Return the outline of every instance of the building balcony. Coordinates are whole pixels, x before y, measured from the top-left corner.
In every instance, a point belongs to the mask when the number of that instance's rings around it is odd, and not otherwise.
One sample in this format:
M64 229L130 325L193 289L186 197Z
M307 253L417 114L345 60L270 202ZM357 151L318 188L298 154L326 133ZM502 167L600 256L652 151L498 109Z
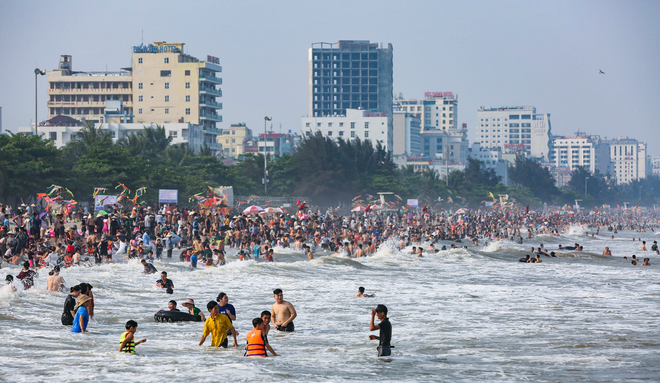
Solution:
M212 120L213 121L222 122L222 116L214 113L204 112L205 111L200 111L200 119ZM203 128L206 129L208 128Z
M214 127L203 127L203 129L205 133L218 134L222 134L222 130Z
M200 94L208 94L220 97L222 96L222 91L218 89L216 89L212 87L200 87L200 91L199 89Z
M199 102L200 106L208 107L217 109L221 109L223 108L223 104L212 101L207 101L203 100Z
M65 88L49 88L47 92L49 95L72 94L132 94L132 88Z
M78 108L79 107L88 108L92 107L93 108L106 108L106 101L48 101L47 103L48 107L63 107L67 108L74 107ZM133 103L130 101L122 101L122 105L126 108L127 107L132 107Z
M222 78L216 77L217 76L204 75L200 75L199 77L200 81L208 81L215 84L221 85L222 83Z

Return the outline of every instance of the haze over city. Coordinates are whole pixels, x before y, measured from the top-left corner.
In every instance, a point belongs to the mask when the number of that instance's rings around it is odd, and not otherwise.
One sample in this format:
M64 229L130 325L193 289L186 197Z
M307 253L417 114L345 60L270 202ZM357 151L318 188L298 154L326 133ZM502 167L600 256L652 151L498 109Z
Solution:
M187 53L197 57L217 56L223 68L222 127L240 121L257 130L263 123L263 115L273 115L273 128L300 132L300 117L308 114L308 49L312 43L359 39L394 45L394 93L421 99L426 91L450 91L458 95L458 122L467 124L472 142L479 106L532 105L540 112L552 114L552 134L569 135L578 130L611 138L622 135L649 142L649 155L660 155L660 151L652 142L657 135L655 109L660 102L660 38L660 3L650 1L525 2L521 1L409 2L382 1L317 3L313 2L203 2L187 4L176 2L70 2L65 5L45 2L1 2L0 43L5 54L0 66L3 130L16 131L19 126L29 126L34 118L34 68L54 70L61 54L73 55L74 71L115 71L130 65L132 46L155 41L185 42ZM46 77L39 79L39 120L46 120Z

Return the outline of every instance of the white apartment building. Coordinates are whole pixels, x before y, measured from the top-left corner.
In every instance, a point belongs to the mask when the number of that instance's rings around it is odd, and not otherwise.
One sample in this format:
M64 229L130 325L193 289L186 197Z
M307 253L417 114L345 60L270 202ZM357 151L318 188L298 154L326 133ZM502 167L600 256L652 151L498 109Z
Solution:
M459 97L451 92L426 92L424 100L405 99L400 94L394 101L394 110L396 110L410 113L421 119L422 127L422 132L429 130L439 130L444 131L458 129L458 110L457 105Z
M660 177L660 156L656 156L652 158L652 173L655 177L656 176Z
M372 112L359 109L346 109L346 115L342 115L322 117L302 117L302 129L304 135L311 136L317 132L321 132L323 136L333 139L339 139L350 140L358 138L361 140L370 140L375 145L379 141L386 150L392 152L394 146L393 139L393 129L388 127L388 117L386 112Z
M607 172L609 164L609 151L607 145L602 143L599 136L587 136L578 132L573 136L554 136L550 161L553 166L557 168L564 168L572 171L579 166L587 168L592 173L599 172L603 174Z
M404 155L417 156L421 155L421 138L420 134L421 126L421 120L411 113L400 111L395 111L393 121L393 155Z
M640 142L634 139L619 136L617 139L603 141L609 146L610 162L610 173L615 178L618 185L630 183L632 181L646 178L647 172L651 171L650 166L647 166L647 155L646 142Z
M515 107L501 107L497 108L487 107L481 107L478 112L475 141L480 143L483 148L500 148L504 154L518 153L547 162L552 151L550 114L542 114L536 113L536 108L529 106L517 106Z

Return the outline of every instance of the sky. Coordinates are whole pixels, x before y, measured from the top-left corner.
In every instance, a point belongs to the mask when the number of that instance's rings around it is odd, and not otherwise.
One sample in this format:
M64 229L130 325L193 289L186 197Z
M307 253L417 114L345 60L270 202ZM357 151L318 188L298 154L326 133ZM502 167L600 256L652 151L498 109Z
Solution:
M203 60L207 54L218 57L223 68L222 127L241 122L258 131L263 128L263 116L272 116L274 130L300 132L301 117L308 114L308 50L312 43L345 40L363 40L394 45L394 93L421 99L426 91L450 91L458 95L458 122L467 124L473 142L479 106L535 106L539 113L551 113L552 134L571 135L577 130L609 138L625 136L648 142L650 155L658 155L660 84L660 1L472 1L354 1L127 1L22 1L0 0L0 102L3 130L15 131L20 126L28 126L34 118L34 68L56 69L61 54L73 55L74 71L115 71L130 64L132 46L155 41L185 42L187 53ZM46 118L47 85L46 76L38 79L39 121Z

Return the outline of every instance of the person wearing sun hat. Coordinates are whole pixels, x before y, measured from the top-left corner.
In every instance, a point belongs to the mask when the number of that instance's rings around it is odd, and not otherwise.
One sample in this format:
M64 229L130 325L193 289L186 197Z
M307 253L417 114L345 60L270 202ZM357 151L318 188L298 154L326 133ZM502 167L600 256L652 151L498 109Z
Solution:
M89 320L90 315L88 311L91 304L92 298L85 294L81 294L78 298L76 305L74 308L75 314L72 327L71 332L76 333L87 333L87 327Z
M183 306L187 308L190 314L195 316L201 320L201 321L205 321L206 320L204 315L201 311L201 310L195 307L195 304L193 299L188 298L187 300L182 303Z

